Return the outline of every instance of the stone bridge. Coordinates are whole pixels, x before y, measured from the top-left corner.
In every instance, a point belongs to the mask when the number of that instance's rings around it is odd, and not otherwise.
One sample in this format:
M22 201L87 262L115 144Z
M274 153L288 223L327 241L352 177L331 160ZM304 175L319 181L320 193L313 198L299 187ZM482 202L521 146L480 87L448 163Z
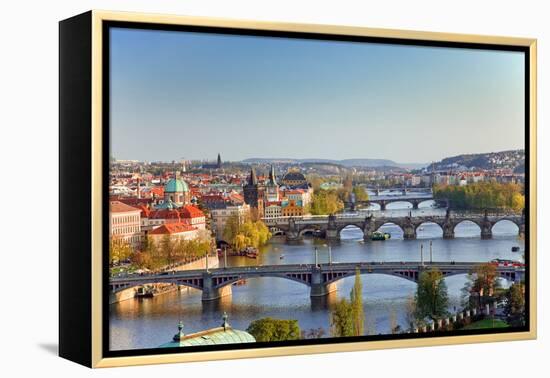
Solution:
M191 287L202 291L202 300L206 301L217 299L225 295L231 294L231 285L237 281L260 277L274 277L291 280L302 284L310 288L310 296L315 297L325 296L336 289L336 282L344 278L352 276L358 271L362 274L381 274L390 275L416 282L421 272L437 268L445 277L472 272L481 262L437 262L425 263L416 261L414 262L371 262L349 263L307 264L260 266L248 266L200 270L178 271L160 274L130 275L124 277L110 278L109 285L112 293L148 284L166 283ZM518 282L524 278L525 266L500 266L496 268L499 276L511 281Z
M263 219L267 226L286 235L287 241L291 242L300 241L305 233L312 232L319 232L325 235L327 239L335 241L339 240L341 231L348 226L354 226L363 231L365 241L371 240L371 236L384 225L393 224L401 228L405 239L416 239L417 231L420 226L427 223L433 223L439 225L443 231L443 239L454 239L457 225L466 221L470 221L478 225L480 229L480 235L482 239L492 239L492 228L498 222L507 220L516 224L519 229L519 235L523 237L525 233L525 219L523 214L494 214L452 213L448 210L445 215L435 216L415 216L411 215L400 217L378 216L370 215L365 217L349 216L307 216L295 218L287 217Z
M418 209L421 203L434 200L432 193L421 193L421 194L398 196L393 195L379 196L372 196L366 201L362 201L350 200L345 202L344 204L346 208L354 209L368 206L373 203L379 205L381 210L383 211L387 209L387 205L391 203L403 202L411 204L413 209ZM449 201L446 199L437 199L436 202L439 206L445 208L449 206Z

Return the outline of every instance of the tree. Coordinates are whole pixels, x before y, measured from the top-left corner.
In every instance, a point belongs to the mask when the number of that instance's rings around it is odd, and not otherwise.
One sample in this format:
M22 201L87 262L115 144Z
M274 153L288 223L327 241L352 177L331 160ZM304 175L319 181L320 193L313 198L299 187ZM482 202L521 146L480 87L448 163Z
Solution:
M344 204L342 200L338 197L338 192L334 190L324 190L320 189L313 193L311 202L305 212L315 215L328 215L336 213L344 209Z
M495 182L481 182L465 185L467 186L447 185L434 185L434 199L446 199L450 200L452 207L456 209L471 210L480 210L489 208L520 211L525 207L525 197L523 194L523 186L517 184L509 183L503 184Z
M400 332L401 328L398 323L397 319L397 315L396 311L394 307L392 307L390 311L389 318L390 331L392 334L396 334Z
M362 300L362 285L361 280L360 273L359 269L356 269L355 278L355 282L350 294L350 300L352 307L352 313L353 335L358 336L363 335L364 331L364 323L365 317Z
M441 317L447 314L448 298L447 288L442 273L436 269L431 270L422 272L420 275L415 297L416 307L416 315L417 319L423 319L427 317L434 319Z
M368 192L366 190L363 186L354 186L353 188L353 192L355 196L355 200L358 201L364 202L369 200Z
M109 250L110 259L111 263L117 263L125 260L129 258L132 253L132 248L130 244L123 239L115 237L111 237L110 241Z
M297 320L286 320L276 319L269 317L254 320L247 329L247 332L254 336L257 342L281 341L290 340L298 340L301 335L300 329Z
M343 297L340 301L339 300L332 311L331 310L330 316L331 332L333 336L338 337L346 337L354 335L353 314L353 307L350 301L344 298Z
M409 325L412 328L416 322L417 318L416 317L417 311L415 297L416 296L412 295L407 299L405 311L406 311L406 318Z
M321 327L317 328L312 328L307 331L303 330L301 332L301 339L317 339L322 338L325 334L325 330Z
M160 242L160 249L161 255L164 261L164 263L169 265L174 263L176 259L176 244L168 234L163 236Z
M509 323L517 326L525 324L525 285L522 283L515 283L511 285L506 294L506 301L505 312L509 319Z

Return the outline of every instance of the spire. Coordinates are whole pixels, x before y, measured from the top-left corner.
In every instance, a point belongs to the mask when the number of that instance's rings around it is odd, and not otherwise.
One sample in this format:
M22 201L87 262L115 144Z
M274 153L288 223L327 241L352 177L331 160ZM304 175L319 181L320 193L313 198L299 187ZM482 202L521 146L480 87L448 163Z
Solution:
M275 173L273 165L271 165L271 168L269 176L270 182L273 186L277 185L275 177Z
M228 317L227 313L224 311L222 318L223 320L222 327L224 328L224 332L225 331L229 328Z
M183 331L184 326L182 321L180 321L178 325L178 333L173 337L173 341L177 342L182 340L183 339L185 335Z
M257 185L258 183L257 177L253 166L251 169L251 170L248 182L249 185Z
M220 153L218 153L217 160L217 167L220 168L222 164L221 157Z

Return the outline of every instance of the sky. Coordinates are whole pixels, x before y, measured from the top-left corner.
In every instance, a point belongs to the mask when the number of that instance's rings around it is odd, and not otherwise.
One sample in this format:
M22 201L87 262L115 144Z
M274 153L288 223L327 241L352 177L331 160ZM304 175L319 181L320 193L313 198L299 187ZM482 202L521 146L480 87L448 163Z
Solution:
M224 161L236 161L248 158L320 158L324 159L383 158L402 163L425 163L460 154L499 151L524 147L524 53L498 51L279 38L113 28L110 32L110 93L111 153L115 158L147 161L196 160L214 160L219 152Z

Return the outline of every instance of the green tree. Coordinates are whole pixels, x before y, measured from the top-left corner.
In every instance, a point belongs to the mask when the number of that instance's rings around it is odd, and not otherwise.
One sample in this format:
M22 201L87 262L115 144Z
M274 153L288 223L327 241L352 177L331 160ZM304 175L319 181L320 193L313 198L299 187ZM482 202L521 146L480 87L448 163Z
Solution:
M482 182L469 184L465 186L449 185L434 185L433 190L435 199L449 199L452 207L461 210L472 210L495 209L512 210L518 212L524 208L525 204L525 196L522 194L524 189L522 185L510 183L503 184L495 182Z
M363 186L354 186L353 188L353 192L355 196L355 200L358 201L364 202L369 200L368 192L366 190Z
M111 263L117 263L124 260L128 259L131 255L133 251L131 245L127 242L121 238L111 237L110 241L109 250L109 254Z
M331 334L336 337L345 337L354 335L353 312L353 306L350 301L342 297L336 304L330 314Z
M415 296L416 308L416 315L417 319L423 319L427 317L434 319L442 317L447 314L448 298L447 288L442 273L436 269L422 272L419 277L419 281L417 287L417 291Z
M311 203L305 211L313 215L327 215L334 214L344 209L344 204L342 200L338 197L338 192L334 190L318 190L313 194Z
M352 315L353 333L356 337L364 334L364 325L365 317L362 300L362 284L359 269L356 269L355 278L355 282L350 294L350 300L352 307Z
M290 340L298 340L301 335L300 328L297 320L290 320L276 319L269 317L254 320L247 329L247 332L254 336L257 342L281 341Z
M509 319L509 323L513 325L517 326L525 324L525 287L524 283L515 283L511 285L506 294L506 301L505 312Z

